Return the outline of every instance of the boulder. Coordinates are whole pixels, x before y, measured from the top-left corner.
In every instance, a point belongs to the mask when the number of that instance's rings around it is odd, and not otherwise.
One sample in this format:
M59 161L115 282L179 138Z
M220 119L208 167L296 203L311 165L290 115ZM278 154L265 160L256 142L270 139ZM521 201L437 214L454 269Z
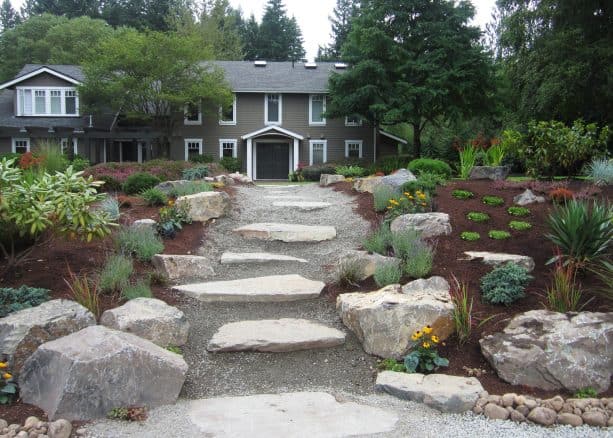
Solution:
M185 180L177 180L173 181L165 181L158 184L154 187L154 188L159 190L163 192L168 195L169 194L176 188L184 186L191 185L193 181Z
M234 180L235 182L245 184L251 184L253 183L252 179L248 176L240 173L238 172L234 172L236 173L230 173L228 176Z
M511 384L531 386L547 390L557 390L562 389L573 392L586 387L593 387L599 392L604 392L609 388L611 376L613 372L613 313L603 313L587 312L563 314L544 310L536 310L516 315L502 331L482 338L480 342L482 352L500 377Z
M483 388L479 381L473 377L460 377L441 374L435 374L425 375L417 373L410 373L383 371L377 375L375 387L378 391L383 391L400 398L425 404L440 411L448 413L460 413L472 410Z
M131 226L133 229L150 228L155 230L156 226L156 221L152 219L138 219L133 222Z
M191 279L206 279L215 275L211 262L207 257L188 255L177 255L157 254L152 257L152 263L156 269L168 278L169 280L174 282L179 281L184 282Z
M345 177L343 175L329 174L321 174L320 179L319 185L323 187L345 181Z
M96 324L96 318L89 310L74 301L61 299L57 299L42 303L38 306L14 312L5 317L0 319L0 354L10 362L13 373L19 373L24 363L36 350L43 343L66 336L89 326Z
M373 276L378 265L389 265L400 266L401 260L394 257L388 257L375 253L369 253L366 251L348 250L341 253L338 259L338 263L350 262L351 263L356 263L356 267L359 268L356 279L361 281Z
M548 426L552 425L556 422L557 418L557 413L553 410L549 408L543 407L535 407L529 414L527 418L531 421L541 425Z
M482 179L499 180L505 180L510 172L510 166L474 166L470 173L469 179L476 180Z
M518 205L523 206L535 203L543 203L546 201L544 197L535 195L530 189L526 189L523 193L514 197L513 202Z
M382 183L382 177L377 177L372 176L368 177L355 179L353 186L353 189L359 192L364 192L373 193L375 188Z
M463 253L467 256L465 260L480 260L485 264L494 266L511 262L526 268L529 272L533 270L535 266L535 263L532 257L515 254L497 253L482 251L467 251Z
M42 344L23 366L19 381L20 395L23 401L43 409L51 419L62 418L74 421L88 420L105 417L112 408L135 405L151 408L176 402L188 368L182 357L135 335L110 329L103 326L91 326L59 339Z
M406 169L400 169L392 174L382 177L381 182L386 185L391 187L396 191L400 192L401 188L406 182L413 181L417 179L414 174L410 171Z
M183 312L158 299L148 298L137 298L131 300L119 307L105 311L100 320L100 324L110 328L134 334L150 341L162 347L175 346L183 346L187 341L189 329L189 324Z
M357 292L338 295L336 306L343 322L357 337L362 343L364 350L368 353L384 358L400 358L407 354L413 344L410 337L416 330L420 330L427 325L432 326L435 334L442 340L446 339L453 331L454 327L451 317L453 305L448 291L416 291L410 294L403 294L400 285L391 285L374 292L364 293Z
M425 293L431 291L435 291L436 294L440 293L441 294L448 293L450 289L450 285L445 278L438 276L434 276L427 279L419 279L412 281L408 283L402 287L402 292L406 294L410 294L416 292Z
M583 420L581 416L573 414L574 413L562 413L557 415L557 423L565 425L568 425L576 427L583 425Z
M211 219L222 217L228 213L230 209L230 197L224 192L213 191L209 192L203 192L191 195L183 196L177 198L176 203L178 206L187 205L187 206L191 219L195 221L205 222Z
M336 236L336 229L332 226L314 226L298 224L264 223L253 223L255 224L246 225L232 231L248 239L256 239L268 241L299 242L318 242L326 240L333 240Z
M494 420L505 420L509 418L510 414L508 410L496 404L492 403L487 403L483 409L483 414L487 417Z
M235 180L227 175L223 175L223 174L214 177L214 181L225 185L233 185L235 184Z
M445 213L437 212L431 212L427 213L419 213L402 215L393 220L390 228L392 232L401 232L411 228L421 232L421 236L425 238L436 237L442 235L449 235L452 231L449 215Z

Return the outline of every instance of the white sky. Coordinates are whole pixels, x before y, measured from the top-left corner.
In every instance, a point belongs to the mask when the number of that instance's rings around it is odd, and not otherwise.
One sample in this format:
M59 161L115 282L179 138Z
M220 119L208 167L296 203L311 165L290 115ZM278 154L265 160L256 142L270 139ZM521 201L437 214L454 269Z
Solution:
M327 44L330 40L330 34L331 30L328 16L331 15L336 2L335 0L284 0L288 14L295 16L302 31L308 58L312 60L316 55L318 46ZM267 0L230 0L231 6L241 8L246 18L252 14L260 21ZM475 23L483 29L490 20L493 9L495 5L495 0L471 0L476 9ZM20 8L24 0L10 0L16 9Z

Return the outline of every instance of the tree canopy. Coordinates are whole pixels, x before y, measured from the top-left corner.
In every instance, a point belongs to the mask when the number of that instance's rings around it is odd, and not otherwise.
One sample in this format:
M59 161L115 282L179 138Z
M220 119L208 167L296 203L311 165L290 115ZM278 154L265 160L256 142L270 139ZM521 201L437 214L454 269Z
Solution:
M353 20L357 14L359 6L358 0L336 0L336 5L331 16L329 18L331 25L332 31L331 35L332 39L332 43L325 46L319 46L317 57L317 61L332 61L341 60L341 50L351 29L351 25Z
M21 18L19 14L15 11L11 4L10 0L4 0L0 6L0 31L3 31L11 29L21 22Z

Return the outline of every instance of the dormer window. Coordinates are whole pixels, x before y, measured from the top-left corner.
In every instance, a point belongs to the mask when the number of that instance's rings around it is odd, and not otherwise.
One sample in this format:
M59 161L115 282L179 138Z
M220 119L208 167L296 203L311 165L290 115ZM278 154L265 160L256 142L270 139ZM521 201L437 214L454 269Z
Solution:
M78 116L78 96L75 88L67 87L57 87L53 88L39 87L17 87L17 116Z

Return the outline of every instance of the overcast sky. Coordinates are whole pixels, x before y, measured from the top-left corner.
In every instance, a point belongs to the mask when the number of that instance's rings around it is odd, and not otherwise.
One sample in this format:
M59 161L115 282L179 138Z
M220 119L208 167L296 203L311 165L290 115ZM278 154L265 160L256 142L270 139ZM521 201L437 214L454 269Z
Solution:
M296 17L303 34L308 59L313 59L316 55L318 46L327 44L330 39L330 24L328 18L331 14L336 2L335 0L284 0L288 14ZM483 29L490 20L492 11L495 4L495 0L471 0L476 8L475 24L477 24ZM233 7L240 7L246 17L253 13L258 20L260 20L267 0L229 0ZM20 8L24 0L11 0L16 9Z

